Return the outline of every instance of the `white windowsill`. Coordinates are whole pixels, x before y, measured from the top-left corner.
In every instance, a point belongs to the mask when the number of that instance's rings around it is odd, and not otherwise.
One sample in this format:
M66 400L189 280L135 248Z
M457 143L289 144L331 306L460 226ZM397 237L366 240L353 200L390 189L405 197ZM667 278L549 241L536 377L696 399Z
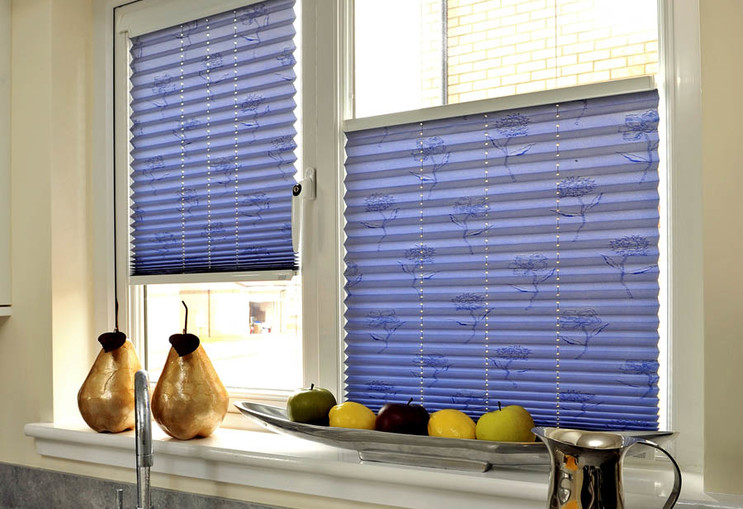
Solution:
M448 509L459 507L471 509L543 509L546 499L548 475L546 468L540 470L499 469L484 473L461 472L366 462L362 463L354 451L342 450L292 437L263 432L221 429L209 438L187 441L173 440L155 427L153 431L154 445L154 472L357 502L388 504L392 501L403 509ZM36 450L41 455L133 469L135 464L133 431L115 434L100 434L83 427L57 425L49 423L33 423L25 425L25 434L35 438ZM658 508L671 483L668 465L660 463L649 467L625 467L625 495L628 508ZM743 507L741 497L711 497L702 493L700 476L686 473L684 477L683 507Z

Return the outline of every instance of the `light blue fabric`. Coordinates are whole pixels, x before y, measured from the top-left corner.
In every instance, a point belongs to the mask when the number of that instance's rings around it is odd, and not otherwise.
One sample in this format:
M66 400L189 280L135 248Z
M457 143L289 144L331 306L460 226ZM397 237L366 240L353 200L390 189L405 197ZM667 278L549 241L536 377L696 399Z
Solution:
M347 133L346 190L346 369L347 397L376 409L388 401L406 402L411 397L428 409L459 408L475 418L501 404L525 405L538 424L601 429L657 429L658 409L658 133L657 92L648 92L359 131Z
M295 143L294 0L272 0L133 38L131 49L131 181L132 275L230 271L243 271L297 268L296 258L291 245L291 188L294 182Z

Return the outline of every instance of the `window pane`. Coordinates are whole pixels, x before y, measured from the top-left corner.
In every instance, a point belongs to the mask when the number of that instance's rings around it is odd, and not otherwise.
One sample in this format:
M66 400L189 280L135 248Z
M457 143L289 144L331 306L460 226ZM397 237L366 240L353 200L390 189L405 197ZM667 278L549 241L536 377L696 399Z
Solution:
M381 7L378 0L356 0L355 79L355 117L415 109L447 103L455 103L655 74L658 66L657 3L649 0L541 0L526 2L495 0L448 0L445 31L441 14L441 0L419 0ZM447 77L442 89L442 75ZM446 47L441 44L445 33ZM380 37L380 25L385 29Z
M177 284L147 285L145 302L148 367L153 379L159 377L170 347L169 336L182 331L184 319L183 300L189 308L188 332L197 335L223 383L229 388L251 388L294 389L302 384L302 357L301 328L299 316L300 304L300 285L296 282L260 282Z
M433 106L441 104L442 57L441 0L356 0L355 5L355 117L363 117Z
M449 2L448 42L449 46L449 102L454 103L613 80L656 73L657 67L657 18L655 1L633 0L618 2L611 0L547 0L502 6L500 0L470 2L460 1Z

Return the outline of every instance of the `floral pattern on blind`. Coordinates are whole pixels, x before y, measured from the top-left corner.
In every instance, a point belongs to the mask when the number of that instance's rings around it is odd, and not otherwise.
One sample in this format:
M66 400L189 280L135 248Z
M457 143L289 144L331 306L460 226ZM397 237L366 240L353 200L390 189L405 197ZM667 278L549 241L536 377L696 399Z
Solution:
M657 429L658 403L658 95L653 91L381 128L347 133L346 190L346 397L377 409L387 402L405 402L412 397L428 409L459 408L475 418L501 404L525 405L538 424L603 429Z
M133 275L204 272L297 269L297 260L291 246L290 215L296 144L295 118L294 0L270 0L131 38L130 88L131 128L131 259Z

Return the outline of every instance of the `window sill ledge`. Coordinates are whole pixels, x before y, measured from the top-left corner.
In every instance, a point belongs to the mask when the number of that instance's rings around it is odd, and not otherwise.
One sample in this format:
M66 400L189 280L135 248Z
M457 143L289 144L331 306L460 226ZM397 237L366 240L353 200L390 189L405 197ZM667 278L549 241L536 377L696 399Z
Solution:
M187 441L174 440L158 429L153 429L154 472L349 501L389 505L391 500L399 507L407 509L446 509L463 506L463 500L469 509L542 509L545 505L548 475L546 467L540 470L499 469L484 473L476 473L361 462L355 452L338 449L292 437L262 432L220 429L209 438ZM66 426L47 423L32 423L25 426L25 435L35 438L36 450L40 455L134 469L134 432L115 434L98 434L82 426ZM663 489L668 489L671 477L662 464L658 467L625 467L625 491L628 507L659 507ZM701 492L701 485L692 474L685 474L684 498L693 502L685 507L743 507L739 505L702 505L713 500Z

